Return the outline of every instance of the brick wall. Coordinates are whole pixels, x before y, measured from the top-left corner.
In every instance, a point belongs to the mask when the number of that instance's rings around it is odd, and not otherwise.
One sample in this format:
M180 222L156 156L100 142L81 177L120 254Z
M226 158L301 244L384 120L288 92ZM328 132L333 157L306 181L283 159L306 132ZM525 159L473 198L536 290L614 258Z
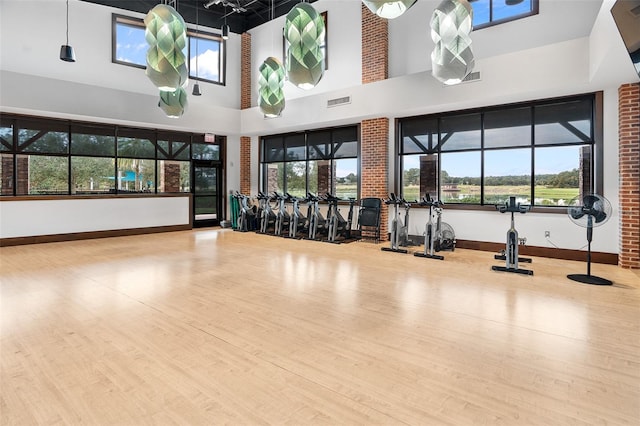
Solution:
M624 268L640 269L640 83L622 85L619 89L619 183L620 239L619 265Z
M251 138L244 136L240 138L240 191L242 194L251 195Z
M388 197L388 155L389 121L386 117L361 121L361 198L367 198L372 197L384 199ZM383 240L387 239L388 206L383 204L380 235Z
M241 36L241 109L247 109L251 107L251 80L252 76L251 69L251 34L247 33L242 33Z
M242 33L241 38L241 109L247 109L251 107L251 34L247 33ZM251 137L241 136L240 141L240 192L247 195L251 193Z
M375 15L363 4L361 4L362 14L362 84L388 79L388 21Z

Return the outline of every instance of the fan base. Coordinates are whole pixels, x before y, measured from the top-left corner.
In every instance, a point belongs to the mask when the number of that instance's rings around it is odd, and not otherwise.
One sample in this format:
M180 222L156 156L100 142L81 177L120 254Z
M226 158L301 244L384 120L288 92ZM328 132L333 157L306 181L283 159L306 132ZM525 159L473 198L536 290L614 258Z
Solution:
M570 274L566 276L571 280L586 284L597 285L612 285L613 283L612 281L599 277L591 275L583 274Z

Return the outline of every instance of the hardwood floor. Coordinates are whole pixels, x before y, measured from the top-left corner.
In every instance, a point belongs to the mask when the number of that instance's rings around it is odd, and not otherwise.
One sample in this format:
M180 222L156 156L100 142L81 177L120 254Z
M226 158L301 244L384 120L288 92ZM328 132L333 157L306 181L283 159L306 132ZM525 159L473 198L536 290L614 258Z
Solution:
M457 249L440 261L380 251L381 245L362 242L340 245L288 240L228 230L196 230L183 232L0 248L1 368L0 419L3 425L61 424L173 424L188 425L221 424L248 425L261 424L478 425L640 424L640 274L613 266L594 264L592 273L615 281L614 287L600 287L573 283L565 274L586 272L586 263L538 258L525 267L535 270L534 277L490 271L493 253Z

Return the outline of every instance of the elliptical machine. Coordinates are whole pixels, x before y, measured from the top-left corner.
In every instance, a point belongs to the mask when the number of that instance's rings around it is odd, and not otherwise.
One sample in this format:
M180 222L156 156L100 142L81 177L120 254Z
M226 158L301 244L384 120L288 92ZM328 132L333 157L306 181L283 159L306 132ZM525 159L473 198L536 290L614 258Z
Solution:
M444 256L433 254L436 250L436 239L441 238L440 232L441 226L441 211L443 203L439 200L431 199L430 195L427 193L418 205L429 207L429 216L426 224L424 238L424 252L415 252L414 256L434 259L439 260L444 260ZM435 226L433 221L434 209L437 217Z
M240 213L237 220L237 226L234 230L242 232L247 232L255 229L255 225L256 211L255 206L249 206L250 197L241 193L237 191L232 196L237 199L240 207Z
M384 247L380 250L386 251L390 251L398 253L409 253L406 249L399 248L402 246L408 246L408 226L409 210L412 205L402 198L396 198L395 193L390 193L389 199L383 201L385 204L394 206L394 217L391 224L390 243L390 247ZM399 206L402 204L405 208L405 219L404 224L399 217Z
M518 257L518 247L521 242L518 237L518 233L515 227L514 213L519 213L524 214L528 212L531 206L523 205L516 203L516 196L510 196L509 201L504 205L500 206L496 205L496 208L500 213L511 212L511 226L507 233L506 249L503 254L494 255L495 259L506 261L506 266L492 266L492 270L497 271L509 272L529 275L533 275L533 271L519 268L519 262L528 263L533 261L529 258Z

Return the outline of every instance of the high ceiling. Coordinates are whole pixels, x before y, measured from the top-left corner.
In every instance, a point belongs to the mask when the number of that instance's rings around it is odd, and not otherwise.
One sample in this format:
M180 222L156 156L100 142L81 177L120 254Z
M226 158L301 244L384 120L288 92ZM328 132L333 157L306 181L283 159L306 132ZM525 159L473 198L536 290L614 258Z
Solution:
M240 33L244 32L269 21L272 9L274 18L288 13L292 7L301 2L301 0L177 0L177 10L188 23L196 24L196 8L198 8L198 25L214 28L219 28L226 22L234 33ZM156 5L162 3L172 4L172 1L154 0L81 0L88 2L146 14L152 8ZM311 3L317 0L307 0Z

